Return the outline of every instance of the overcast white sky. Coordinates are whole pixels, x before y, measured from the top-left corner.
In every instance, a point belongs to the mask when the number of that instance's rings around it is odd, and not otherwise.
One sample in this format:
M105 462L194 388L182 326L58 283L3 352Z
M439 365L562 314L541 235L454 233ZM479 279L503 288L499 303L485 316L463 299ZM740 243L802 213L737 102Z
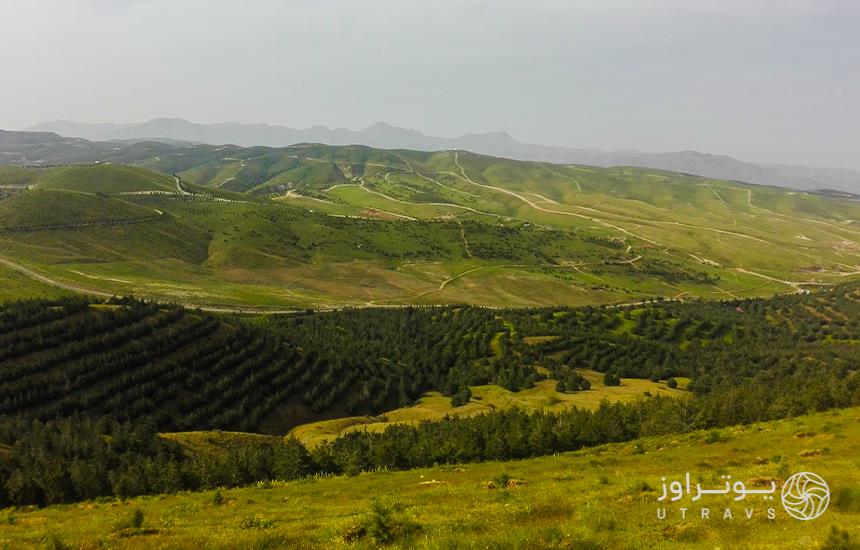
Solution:
M18 128L53 119L95 122L135 122L157 117L180 117L199 122L266 122L300 128L320 124L358 129L380 120L433 135L454 136L465 132L508 131L519 141L580 147L658 151L690 149L729 154L745 160L860 167L860 0L532 0L526 1L412 0L0 0L0 128Z

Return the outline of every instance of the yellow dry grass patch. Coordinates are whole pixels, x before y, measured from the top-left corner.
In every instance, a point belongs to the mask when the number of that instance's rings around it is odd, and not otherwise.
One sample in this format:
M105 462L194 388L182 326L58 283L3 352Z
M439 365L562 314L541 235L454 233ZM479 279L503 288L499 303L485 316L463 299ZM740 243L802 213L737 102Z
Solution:
M289 433L307 446L314 447L326 440L332 440L341 435L357 430L381 431L394 424L419 422L425 420L439 420L446 415L467 416L516 407L526 410L560 411L572 407L591 409L596 408L604 398L611 402L628 401L649 396L682 396L687 393L683 388L689 380L679 379L679 388L674 390L667 387L664 382L655 383L647 380L635 379L622 379L622 386L604 386L603 374L596 371L577 369L591 384L591 390L568 393L555 392L556 380L549 379L538 382L534 387L517 392L513 392L497 385L470 386L473 398L468 404L458 407L451 407L451 398L438 392L428 392L413 406L395 409L378 416L358 416L315 422L296 427Z

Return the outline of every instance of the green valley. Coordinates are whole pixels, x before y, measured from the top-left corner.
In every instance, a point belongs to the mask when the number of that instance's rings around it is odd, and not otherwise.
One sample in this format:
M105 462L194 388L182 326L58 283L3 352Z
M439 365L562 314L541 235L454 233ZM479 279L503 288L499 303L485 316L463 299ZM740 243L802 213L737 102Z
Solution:
M691 298L731 299L791 292L836 284L860 272L860 203L844 198L633 168L598 168L514 161L460 152L387 151L355 146L298 145L283 149L135 144L106 157L136 165L96 164L0 171L0 185L18 190L0 202L2 259L63 288L138 296L213 308L254 311L355 306L462 303L493 306L577 305Z

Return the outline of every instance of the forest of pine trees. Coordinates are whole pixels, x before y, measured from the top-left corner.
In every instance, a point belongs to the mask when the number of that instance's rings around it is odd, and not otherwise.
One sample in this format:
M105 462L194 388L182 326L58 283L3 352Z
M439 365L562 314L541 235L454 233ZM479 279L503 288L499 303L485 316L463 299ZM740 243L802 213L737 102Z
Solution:
M620 308L558 308L497 310L455 306L308 312L250 321L127 298L96 304L80 298L15 302L0 306L0 504L47 504L110 495L119 496L233 485L319 473L353 473L363 470L533 456L648 435L747 423L860 404L860 291L855 283L812 294L723 302L658 303ZM594 411L573 409L556 413L509 411L391 428L382 433L353 432L310 451L293 439L239 449L222 456L192 456L157 435L161 431L216 429L256 431L287 401L302 403L310 414L376 413L411 404L426 391L437 390L451 397L454 407L469 402L471 385L494 383L518 391L548 376L562 392L593 391L580 370L601 371L608 386L629 377L675 382L674 377L690 377L689 399L650 398L627 404L603 405ZM272 431L287 433L289 422Z

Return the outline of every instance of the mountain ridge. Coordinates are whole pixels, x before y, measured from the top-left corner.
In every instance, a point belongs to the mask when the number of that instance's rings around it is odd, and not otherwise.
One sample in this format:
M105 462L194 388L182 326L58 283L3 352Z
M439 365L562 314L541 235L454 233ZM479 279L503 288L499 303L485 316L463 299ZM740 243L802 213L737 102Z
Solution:
M519 160L592 165L601 167L628 166L660 169L709 177L808 190L825 188L855 193L860 192L860 172L848 168L818 167L765 163L744 162L727 155L690 151L654 153L626 150L607 151L532 144L517 142L508 132L467 133L455 138L428 136L417 130L397 127L384 122L378 122L358 131L340 127L332 129L321 125L300 129L264 123L249 124L230 122L199 124L179 118L157 118L146 122L126 124L106 123L80 123L69 121L51 121L28 127L25 131L52 132L64 136L104 141L119 140L164 140L214 144L233 144L241 146L284 146L300 143L321 143L329 145L348 145L357 144L386 149L409 149L431 151L462 149L482 154Z

